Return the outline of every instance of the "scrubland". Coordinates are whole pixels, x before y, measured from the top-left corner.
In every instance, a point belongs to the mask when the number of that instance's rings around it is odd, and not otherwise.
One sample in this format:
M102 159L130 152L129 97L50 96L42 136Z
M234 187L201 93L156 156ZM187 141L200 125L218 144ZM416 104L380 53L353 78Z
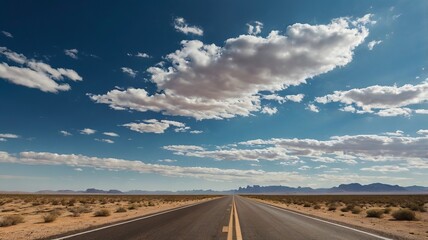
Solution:
M113 195L37 195L33 194L11 195L0 195L0 239L10 240L17 239L36 239L47 238L51 236L76 231L125 220L161 211L195 203L217 197L210 195Z
M397 239L428 239L428 195L247 195L247 197L275 205L280 207L332 221L349 225L375 232L379 232Z

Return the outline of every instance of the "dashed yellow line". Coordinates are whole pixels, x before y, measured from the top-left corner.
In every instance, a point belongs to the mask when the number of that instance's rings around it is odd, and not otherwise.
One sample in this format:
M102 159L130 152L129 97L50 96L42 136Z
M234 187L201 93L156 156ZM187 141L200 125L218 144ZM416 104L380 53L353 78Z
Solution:
M234 207L234 198L233 198L231 206L230 221L229 219L228 231L227 240L233 240L233 223Z

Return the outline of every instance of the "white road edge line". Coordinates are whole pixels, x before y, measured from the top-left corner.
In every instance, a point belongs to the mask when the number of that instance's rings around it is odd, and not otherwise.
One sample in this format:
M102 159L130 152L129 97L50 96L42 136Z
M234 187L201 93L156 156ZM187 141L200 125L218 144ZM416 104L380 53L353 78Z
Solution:
M350 227L343 225L331 222L313 217L302 214L292 211L282 208L272 205L271 205L267 203L259 202L268 206L274 208L291 213L301 216L318 221L330 224L336 226L351 230L369 235L383 240L392 240L394 239L384 237L379 235L378 235L368 232Z
M180 207L153 214L151 215L138 218L118 223L98 228L74 234L52 239L53 240L61 240L90 233L109 228L126 224L137 221L153 217L168 213L187 208L212 201L217 199L219 198L215 198L210 200L185 206Z

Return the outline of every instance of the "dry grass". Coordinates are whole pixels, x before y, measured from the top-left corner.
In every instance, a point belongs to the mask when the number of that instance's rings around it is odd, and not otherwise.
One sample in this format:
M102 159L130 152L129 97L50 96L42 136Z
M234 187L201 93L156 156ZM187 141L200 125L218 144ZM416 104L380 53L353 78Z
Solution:
M54 210L50 212L44 215L43 214L43 219L45 223L47 223L54 222L61 214L62 213L58 210Z
M102 209L100 210L99 210L95 212L94 211L94 216L97 217L103 217L110 216L111 214L109 210L107 209Z
M412 221L417 220L416 217L415 212L409 209L401 209L392 213L392 217L393 216L395 220L404 221Z
M24 217L20 215L10 215L8 216L4 216L0 221L0 227L5 227L19 224L24 222Z

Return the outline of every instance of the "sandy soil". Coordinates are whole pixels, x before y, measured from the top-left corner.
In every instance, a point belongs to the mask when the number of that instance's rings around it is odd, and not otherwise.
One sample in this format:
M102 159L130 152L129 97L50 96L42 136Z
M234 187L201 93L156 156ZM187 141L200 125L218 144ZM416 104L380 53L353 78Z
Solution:
M421 213L417 211L416 215L419 221L395 221L390 214L386 214L381 218L367 218L365 210L358 214L353 214L350 212L341 212L340 208L346 205L339 206L336 211L328 211L326 206L322 205L321 209L314 209L311 207L304 207L301 205L287 204L271 201L256 199L255 200L265 202L283 208L292 210L317 217L319 217L337 222L373 230L376 232L382 232L396 239L428 239L428 212ZM399 208L392 208L392 212Z
M30 203L18 202L14 202L6 204L0 207L0 220L3 216L19 214L24 217L24 222L16 225L0 228L0 240L12 240L35 239L45 238L59 234L88 228L96 226L125 220L161 211L208 200L213 198L208 198L201 200L187 200L168 203L155 200L151 202L156 206L146 206L149 204L139 203L136 204L137 209L127 209L134 204L124 201L114 203L100 204L96 204L86 205L91 212L87 213L82 213L77 217L73 217L73 214L68 210L72 208L59 205L44 204L38 206L34 206ZM43 216L54 209L58 209L61 214L55 221L48 223L44 222ZM104 217L95 217L94 212L101 209L108 209L112 215ZM124 212L115 212L119 207L123 207L128 211ZM84 204L77 204L73 207L82 207Z

